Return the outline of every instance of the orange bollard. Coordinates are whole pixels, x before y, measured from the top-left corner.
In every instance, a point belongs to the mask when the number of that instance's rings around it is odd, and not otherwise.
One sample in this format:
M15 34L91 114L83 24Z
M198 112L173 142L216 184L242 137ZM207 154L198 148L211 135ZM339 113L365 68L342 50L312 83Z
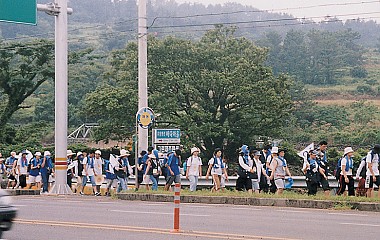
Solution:
M174 199L174 228L172 232L178 233L180 228L179 226L180 210L180 193L181 187L180 183L176 183L175 185L175 189L174 194L175 192Z

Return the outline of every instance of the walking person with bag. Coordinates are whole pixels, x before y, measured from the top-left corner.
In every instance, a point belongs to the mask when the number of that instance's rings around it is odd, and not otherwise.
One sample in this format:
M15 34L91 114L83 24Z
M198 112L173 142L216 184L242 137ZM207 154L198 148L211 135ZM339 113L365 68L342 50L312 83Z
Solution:
M27 186L26 178L28 173L28 167L29 161L28 161L26 156L28 154L26 150L23 150L21 154L21 156L19 160L18 158L17 165L17 170L19 186L23 189L24 188Z
M90 180L93 190L93 191L95 195L99 195L96 188L94 168L95 161L94 156L95 152L92 150L91 150L86 158L84 158L83 162L84 174L82 184L82 188L80 194L80 195L84 195L84 193L83 192L86 186L88 178Z
M195 147L191 148L191 155L187 160L187 164L186 177L190 182L190 191L196 191L197 186L198 182L198 178L202 176L202 162L200 157L199 156L200 151L198 147Z
M253 167L253 161L249 155L249 149L247 145L243 145L239 153L238 162L239 163L238 170L238 178L236 182L236 190L240 191L244 191L245 190L251 193L252 193L252 179L257 176L256 167Z
M45 151L41 165L41 169L40 169L42 180L42 193L48 193L49 181L49 176L54 173L54 171L51 158L51 154L49 151Z
M286 159L284 157L285 153L285 149L283 149L276 151L272 150L272 155L273 157L271 167L272 172L270 178L272 181L273 179L277 189L276 192L277 195L282 195L283 191L285 187L285 176L287 175L291 178L291 174L287 165Z
M374 196L374 184L375 184L379 187L380 187L379 161L380 148L380 144L376 144L372 150L367 154L366 159L367 166L366 179L367 197L373 198ZM380 189L379 189L378 194L378 198L380 198Z
M115 171L115 174L118 180L119 184L118 189L117 187L117 192L126 191L128 188L127 183L128 185L129 169L129 162L127 157L131 154L127 151L128 150L123 149L120 150L120 155L118 159L118 165L114 167Z
M352 148L347 146L344 150L344 154L340 162L340 166L341 172L339 179L339 187L337 193L338 195L342 195L347 196L347 193L346 188L348 188L348 195L351 196L355 196L354 182L353 175L353 156L354 152Z
M144 175L144 179L146 179L146 182L147 190L150 190L148 178L151 182L152 180L152 189L153 191L157 191L158 189L158 184L156 176L159 176L160 172L160 168L158 159L156 157L153 153L148 156L149 157L147 161L146 162L146 170Z
M222 151L220 148L216 148L214 151L213 157L209 160L208 164L209 166L206 175L206 180L208 180L211 173L214 185L212 189L212 192L219 191L221 188L221 181L222 175L224 175L227 182L228 180L228 175L222 159Z
M14 188L15 187L17 183L14 164L16 161L17 163L16 152L12 151L11 154L11 156L6 159L5 164L7 169L6 169L8 173L8 183L7 188L13 187L11 188Z
M254 177L252 180L252 188L254 193L260 193L261 191L261 184L259 184L263 181L262 178L264 178L266 183L268 181L269 177L266 173L264 166L265 166L260 159L261 155L260 151L257 151L253 152L253 166L256 167L257 177L258 178Z

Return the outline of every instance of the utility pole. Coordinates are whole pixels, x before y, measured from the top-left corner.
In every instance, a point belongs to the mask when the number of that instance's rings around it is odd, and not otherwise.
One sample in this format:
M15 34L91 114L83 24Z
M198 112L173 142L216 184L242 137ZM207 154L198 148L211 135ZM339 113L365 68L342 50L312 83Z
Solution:
M67 0L55 0L54 3L43 5L38 4L38 10L43 11L51 15L55 16L55 184L50 191L50 194L72 194L72 191L67 184L67 140L68 118L68 45L67 32L68 34L67 19L68 13L72 14L72 9L67 9Z
M139 0L138 3L138 110L148 106L148 94L147 71L147 11L147 5L146 0ZM147 150L148 146L148 129L144 129L138 125L138 146L135 150L139 153L143 150Z

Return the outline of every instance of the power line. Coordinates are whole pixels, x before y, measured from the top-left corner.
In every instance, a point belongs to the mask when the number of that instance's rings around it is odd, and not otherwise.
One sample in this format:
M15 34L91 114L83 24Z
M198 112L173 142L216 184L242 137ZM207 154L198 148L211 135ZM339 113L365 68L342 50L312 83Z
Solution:
M338 3L322 4L307 6L300 7L286 8L273 9L261 10L243 10L227 12L216 13L196 14L192 15L176 16L171 16L161 17L159 16L154 18L150 26L153 26L156 20L161 19L174 19L193 18L198 17L213 16L228 15L246 13L258 13L273 12L277 12L293 10L298 10L314 8L323 7L340 6L359 5L363 4L380 3L380 0L376 0L372 1L365 1L357 2L353 3L353 2Z
M302 22L292 23L278 24L260 25L252 26L240 27L237 29L243 29L262 28L282 27L288 26L305 25L319 24L326 23L343 22L343 20L337 19L332 19L330 20L325 20L318 23L316 22ZM212 28L209 28L205 29L190 29L174 31L161 31L156 33L162 34L179 33L198 32L203 32L208 31L214 29ZM380 19L380 17L371 17L367 18L357 18L347 19L347 21L357 21L371 19Z
M170 28L191 27L208 26L212 26L217 24L226 25L246 24L253 23L261 23L272 22L289 21L306 20L317 19L326 18L330 18L333 16L313 16L315 17L303 18L296 17L288 18L272 19L260 20L240 21L233 22L205 23L196 24L178 25L172 25L156 26L152 26L149 28L153 29ZM376 11L377 12L366 12L358 13L342 14L336 15L333 17L341 17L346 16L344 17L359 15L379 14L380 12Z

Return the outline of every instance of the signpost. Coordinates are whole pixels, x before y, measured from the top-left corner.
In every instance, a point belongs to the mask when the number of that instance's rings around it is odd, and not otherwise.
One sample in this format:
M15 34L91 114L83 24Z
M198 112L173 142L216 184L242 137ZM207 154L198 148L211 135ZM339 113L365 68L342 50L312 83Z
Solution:
M175 150L179 148L180 146L180 139L181 133L180 129L153 129L152 135L152 139L153 145L158 151L163 152L170 152Z
M0 21L28 24L36 25L37 23L37 5L36 0L0 0Z

